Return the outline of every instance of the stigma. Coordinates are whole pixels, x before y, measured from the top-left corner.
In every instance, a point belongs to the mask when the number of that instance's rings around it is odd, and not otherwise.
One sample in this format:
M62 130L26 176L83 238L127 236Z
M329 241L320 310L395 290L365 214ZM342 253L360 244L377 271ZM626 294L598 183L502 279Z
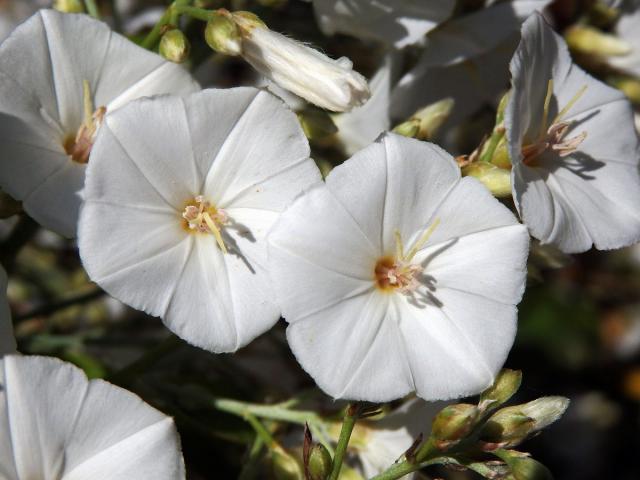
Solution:
M183 212L182 217L187 230L193 233L204 233L213 235L220 249L224 253L229 253L223 239L221 230L226 223L228 223L229 219L225 211L214 206L201 195L197 195L192 201L187 203Z
M550 103L553 93L553 81L551 78L548 82L547 89L539 132L537 138L532 142L524 145L522 149L523 159L523 163L529 166L533 166L538 158L547 151L552 151L557 153L561 158L574 153L587 136L586 130L571 138L566 138L571 127L571 123L563 120L566 115L582 96L586 90L587 86L583 86L572 98L566 106L549 123L548 120Z
M65 140L64 144L65 152L70 156L73 161L84 165L88 162L90 154L97 132L103 121L106 111L106 107L102 106L95 109L91 95L90 86L88 80L83 80L83 93L84 119L75 136L72 136Z

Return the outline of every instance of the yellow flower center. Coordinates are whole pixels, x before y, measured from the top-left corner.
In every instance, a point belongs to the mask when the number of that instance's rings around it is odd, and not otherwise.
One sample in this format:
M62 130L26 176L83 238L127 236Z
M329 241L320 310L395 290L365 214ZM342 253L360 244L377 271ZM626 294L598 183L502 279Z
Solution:
M399 231L395 231L396 249L395 255L386 255L378 259L374 268L374 280L377 288L384 292L389 292L398 291L409 294L418 288L420 284L419 277L423 270L422 265L411 263L418 252L426 243L440 222L437 218L432 225L428 227L409 250L405 253L403 242Z
M89 157L95 138L98 129L102 123L106 111L106 107L102 106L95 109L92 100L89 82L84 79L83 84L84 120L76 134L67 137L64 142L64 148L66 153L70 156L72 160L78 163L87 164Z
M585 131L571 138L565 138L571 126L571 122L562 121L564 117L575 104L582 96L586 90L587 86L583 86L569 102L555 117L547 127L548 121L550 102L553 95L553 81L551 78L548 83L539 133L536 139L532 142L524 145L522 149L523 161L527 166L534 166L538 158L545 152L549 150L557 152L560 157L564 157L574 152L587 136L587 132Z
M223 253L227 253L227 249L222 236L222 229L224 225L228 223L229 219L225 211L217 208L208 201L202 195L198 195L192 200L187 203L183 211L182 216L183 228L190 233L197 233L212 234Z

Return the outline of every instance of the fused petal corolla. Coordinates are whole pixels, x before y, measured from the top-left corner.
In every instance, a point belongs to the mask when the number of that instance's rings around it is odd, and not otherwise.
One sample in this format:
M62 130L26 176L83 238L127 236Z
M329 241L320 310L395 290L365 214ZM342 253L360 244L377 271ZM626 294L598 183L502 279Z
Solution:
M512 164L512 186L515 203L522 218L533 236L568 253L585 251L593 245L599 249L619 248L640 241L640 177L638 170L640 156L631 105L622 93L600 82L573 64L565 43L548 25L540 15L534 14L523 25L522 40L511 63L513 89L505 113L505 124Z
M86 164L93 139L105 113L110 113L134 98L161 93L184 93L195 91L199 87L185 70L141 48L114 32L105 24L84 15L64 14L50 10L40 10L11 34L0 46L0 138L3 148L0 164L0 187L16 199L22 201L26 212L44 226L68 237L75 237L80 201L79 192L83 186ZM91 105L91 111L87 113L87 105Z
M287 209L269 235L270 271L283 315L289 323L286 336L297 359L323 390L335 397L376 401L394 400L414 390L424 399L444 399L476 393L490 385L512 345L516 327L516 306L523 292L528 241L527 230L474 179L462 178L453 158L434 145L388 134L332 171L325 184L310 189ZM382 268L386 279L379 279Z
M234 351L268 329L279 319L280 311L274 301L266 269L265 233L288 204L303 190L320 179L319 171L309 156L309 146L294 114L270 93L252 88L239 88L227 90L209 90L182 98L169 96L138 100L107 117L96 140L88 170L79 230L79 247L84 266L92 279L113 296L134 307L160 317L170 329L190 343L215 352Z

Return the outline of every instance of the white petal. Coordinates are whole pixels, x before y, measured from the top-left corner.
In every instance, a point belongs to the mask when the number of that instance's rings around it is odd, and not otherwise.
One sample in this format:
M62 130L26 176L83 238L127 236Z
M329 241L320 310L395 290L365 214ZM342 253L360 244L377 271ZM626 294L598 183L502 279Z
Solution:
M7 286L7 275L3 268L0 265L0 356L9 353L15 352L16 348L15 338L13 333L12 320L9 305L6 294Z
M393 44L397 48L401 48L419 41L425 34L447 18L453 11L454 3L446 0L434 0L427 2L418 2L410 0L384 0L373 2L362 0L314 0L315 11L322 28L328 35L337 32L352 34L361 38L379 40L385 43Z
M518 31L521 23L533 12L543 10L552 0L513 0L498 3L446 23L443 27L434 31L428 38L428 43L420 62L427 66L438 66L461 62L469 58L483 54L493 49Z
M196 100L190 105L192 118L192 133L196 147L196 158L207 155L208 161L204 191L215 203L223 208L238 206L261 208L281 212L304 187L320 180L319 172L309 157L309 145L294 114L275 96L267 92L249 88L233 89L234 94L230 95L228 90L211 90L204 93L209 101ZM211 115L217 119L215 133L211 131L206 115ZM211 111L213 106L217 111Z
M352 216L379 253L395 253L395 230L399 231L407 246L414 235L420 235L432 220L433 213L460 177L460 172L451 156L435 145L387 133L373 144L355 155L347 162L333 170L327 179L327 185ZM354 178L359 178L359 182L354 182Z
M169 418L145 404L133 394L99 380L89 382L82 371L71 365L52 358L7 356L0 361L2 389L0 396L2 430L0 444L9 448L1 452L12 452L12 458L1 467L10 472L16 467L10 478L53 478L70 479L85 478L90 471L92 478L131 478L145 472L155 473L154 478L166 479L185 478L175 427ZM96 463L101 463L99 473L95 471Z
M288 342L298 361L324 391L335 398L383 402L402 397L414 389L406 358L405 348L396 326L397 319L388 312L392 303L390 296L376 291L356 296L289 325L287 332Z

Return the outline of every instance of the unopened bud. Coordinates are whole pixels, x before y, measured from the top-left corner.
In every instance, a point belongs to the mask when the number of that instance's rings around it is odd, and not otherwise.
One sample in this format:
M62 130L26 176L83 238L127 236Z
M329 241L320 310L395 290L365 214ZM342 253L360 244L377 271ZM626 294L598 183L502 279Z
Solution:
M620 10L614 6L610 5L606 2L601 0L596 0L590 5L589 16L592 24L604 28L610 27L620 16Z
M484 184L494 196L499 198L511 196L511 174L509 170L501 168L486 162L478 161L468 164L461 169L464 176L470 176L475 178Z
M238 27L230 15L216 12L212 14L205 29L205 39L210 48L220 53L232 56L238 56L242 51L242 41Z
M606 56L619 56L628 55L632 50L631 46L625 41L613 35L604 33L595 28L584 25L576 25L569 28L565 33L565 39L569 47L576 52L587 55Z
M481 437L484 441L502 447L512 447L517 445L534 433L546 427L560 418L568 406L569 400L563 397L542 397L526 404L509 407L500 410L491 417L482 430Z
M247 12L236 12L231 15L242 38L241 51L242 57L259 72L282 87L316 105L331 111L340 112L348 111L365 103L371 97L366 78L353 70L351 61L345 57L334 61L320 52L267 28L259 18Z
M308 108L298 113L298 118L304 132L308 139L313 140L320 140L328 137L336 133L338 130L330 116L324 110L313 108Z
M553 480L552 474L545 466L528 455L520 452L508 450L499 450L494 453L504 461L509 468L512 476L515 480Z
M508 369L502 369L498 375L493 385L483 392L480 397L479 408L484 411L484 410L496 407L508 401L517 391L521 385L522 377L522 372Z
M396 126L392 131L400 135L411 138L416 138L420 131L420 120L412 118Z
M431 435L440 449L446 448L464 438L469 434L475 425L478 418L479 411L476 406L468 404L454 404L446 407L441 411L437 415L433 421Z
M53 8L58 11L66 13L84 13L84 4L83 0L55 0L53 4Z
M272 462L274 477L277 480L303 480L304 476L302 468L296 459L279 445L275 445L272 450Z
M159 47L159 54L169 61L176 63L182 63L188 58L190 50L190 44L183 32L177 29L171 29L162 36Z
M315 444L311 449L309 456L307 467L308 479L311 480L325 480L331 472L332 464L332 460L331 456L325 447L320 444Z
M423 140L430 140L434 138L440 128L448 118L455 104L454 100L450 98L447 98L434 103L420 110L414 114L412 118L419 120L420 126L418 134L416 138Z
M628 97L630 101L636 104L640 104L640 80L633 77L625 76L619 75L621 76L615 76L607 79L608 83L620 90Z

